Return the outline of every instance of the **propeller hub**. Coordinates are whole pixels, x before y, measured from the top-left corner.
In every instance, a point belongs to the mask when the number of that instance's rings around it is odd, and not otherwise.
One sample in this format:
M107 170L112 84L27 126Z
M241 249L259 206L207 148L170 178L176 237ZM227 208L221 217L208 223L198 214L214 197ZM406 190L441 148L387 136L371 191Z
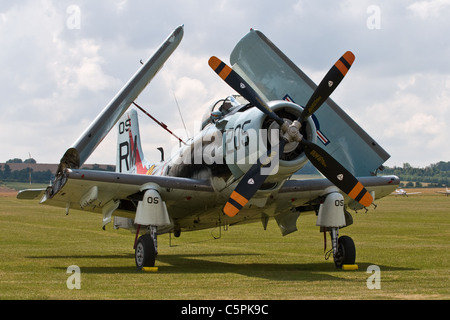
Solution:
M303 135L300 132L301 124L299 121L295 120L289 127L287 131L285 133L283 137L285 139L289 142L294 142L292 141L299 142L303 139Z
M310 116L303 122L298 120L303 110L303 107L291 102L279 100L269 101L268 105L280 119L279 123L266 116L265 122L262 124L262 128L271 132L271 130L279 130L279 139L284 141L284 147L281 160L285 160L289 161L302 159L306 161L307 160L303 153L303 148L301 145L303 141L308 140L315 143L316 139L316 131L314 122ZM269 143L272 145L271 134L268 134ZM279 125L280 121L282 124L281 129Z
M288 142L284 145L283 153L288 153L293 151L297 148L298 144L298 142L294 140L285 137L289 135L289 131L292 125L292 120L285 118L283 118L284 123L282 127L280 128L277 122L272 122L268 129L269 132L274 129L276 129L280 130L280 134L280 139L284 139ZM271 135L268 135L269 142L272 144L271 137Z

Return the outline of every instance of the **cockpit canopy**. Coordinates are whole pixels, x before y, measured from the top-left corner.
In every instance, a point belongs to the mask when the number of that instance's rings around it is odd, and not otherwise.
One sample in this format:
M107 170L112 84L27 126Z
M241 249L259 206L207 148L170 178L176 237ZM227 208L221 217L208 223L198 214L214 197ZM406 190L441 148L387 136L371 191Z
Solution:
M236 112L244 106L248 104L248 101L243 98L242 96L238 95L233 95L226 98L218 100L209 107L207 112L203 115L202 120L201 131L209 124L219 120L225 116Z

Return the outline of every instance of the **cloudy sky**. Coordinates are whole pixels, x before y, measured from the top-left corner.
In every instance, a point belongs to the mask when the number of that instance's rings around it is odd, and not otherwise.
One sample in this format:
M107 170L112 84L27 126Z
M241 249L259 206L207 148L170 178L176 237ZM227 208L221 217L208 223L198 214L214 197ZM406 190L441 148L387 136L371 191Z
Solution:
M209 56L216 55L227 61L234 46L251 28L259 29L277 45L289 58L318 83L334 62L348 49L357 56L351 70L331 97L392 155L385 165L398 167L407 162L414 166L424 167L432 163L450 160L450 148L447 140L450 136L450 36L450 0L396 1L369 0L321 1L292 0L272 1L250 0L188 1L100 0L90 1L22 0L0 2L0 62L1 122L0 163L12 158L26 159L30 155L41 163L58 163L62 155L139 67L139 60L148 58L178 25L186 25L183 41L158 75L136 101L180 136L186 135L177 109L176 98L190 134L197 130L200 118L211 103L234 92L213 73L207 63ZM144 151L149 160L159 161L158 146L172 146L176 141L141 113L140 122ZM114 129L86 162L93 163L115 163L116 152L115 147L116 133Z

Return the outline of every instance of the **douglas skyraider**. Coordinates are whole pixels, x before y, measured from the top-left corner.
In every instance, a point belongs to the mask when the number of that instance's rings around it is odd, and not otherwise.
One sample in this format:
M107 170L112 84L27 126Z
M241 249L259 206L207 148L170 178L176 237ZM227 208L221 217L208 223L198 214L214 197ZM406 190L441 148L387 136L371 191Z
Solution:
M374 201L390 194L398 187L399 179L395 176L376 176L378 170L390 156L329 97L347 73L355 59L353 53L347 51L337 61L317 86L260 31L252 30L240 40L231 53L231 67L216 57L211 57L208 62L213 71L235 91L234 95L219 100L206 111L199 133L189 140L181 143L179 149L165 160L162 152L161 162L151 163L144 158L139 131L137 112L132 104L178 46L183 36L184 29L181 25L167 38L153 56L149 58L65 153L62 157L53 183L45 189L23 190L18 195L18 199L40 199L40 203L65 208L67 215L72 208L102 214L103 227L112 221L115 228L128 228L134 233L135 262L138 269L154 266L157 255L157 235L171 232L178 237L182 232L260 221L265 229L269 219L274 217L284 237L297 230L296 223L299 216L305 214L317 214L316 224L324 234L330 233L334 261L337 268L355 264L356 251L353 240L348 236L339 236L339 230L354 223L349 210L376 208ZM79 169L115 125L118 133L116 172L104 172ZM289 179L292 175L301 169L309 160L325 178L319 179Z

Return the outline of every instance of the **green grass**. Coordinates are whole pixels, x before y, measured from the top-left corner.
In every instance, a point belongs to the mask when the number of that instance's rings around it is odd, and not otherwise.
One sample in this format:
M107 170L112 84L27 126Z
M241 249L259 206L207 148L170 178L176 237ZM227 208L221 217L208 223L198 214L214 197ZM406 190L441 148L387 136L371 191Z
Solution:
M301 216L298 221L299 231L283 238L274 220L270 220L268 228L265 232L260 223L233 227L221 232L221 238L215 240L212 235L219 236L219 229L207 230L182 234L180 238L173 238L170 247L168 234L158 237L159 253L156 264L160 268L157 273L136 272L133 247L134 235L125 230L113 230L109 224L104 232L101 228L101 216L74 210L66 217L64 210L40 205L32 201L20 201L11 196L0 196L0 299L284 299L450 299L450 272L450 197L429 194L408 198L390 197L377 201L378 209L353 214L355 224L340 231L351 236L356 242L358 271L337 271L332 260L324 261L323 236L315 225L315 216ZM71 264L81 268L81 290L69 290L65 284L69 276L66 271ZM369 265L378 265L381 271L381 290L368 290L366 283L370 274L365 271Z

